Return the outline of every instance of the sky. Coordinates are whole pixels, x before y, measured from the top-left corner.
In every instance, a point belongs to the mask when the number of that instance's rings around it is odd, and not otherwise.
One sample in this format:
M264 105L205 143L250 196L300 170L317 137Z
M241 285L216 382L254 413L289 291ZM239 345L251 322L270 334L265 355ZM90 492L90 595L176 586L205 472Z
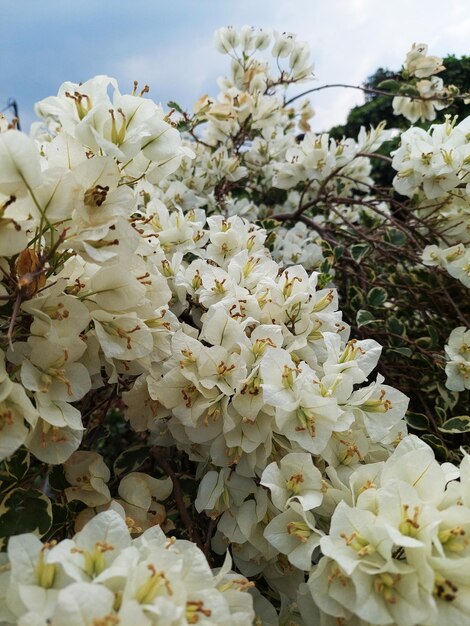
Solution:
M117 78L122 92L131 91L134 79L151 87L150 97L164 105L170 100L175 100L188 110L202 94L217 95L217 77L226 73L228 58L216 51L213 45L213 33L219 26L230 25L240 27L245 24L295 33L310 44L318 86L330 83L360 84L379 67L399 69L412 43L428 43L430 54L438 56L470 54L470 0L368 0L127 0L0 0L0 111L11 97L18 102L23 129L27 129L34 118L33 103L56 92L63 81L83 82L96 74L106 74ZM312 100L316 115L313 121L314 130L321 131L344 122L351 107L364 101L361 93L347 89L329 89L313 95Z

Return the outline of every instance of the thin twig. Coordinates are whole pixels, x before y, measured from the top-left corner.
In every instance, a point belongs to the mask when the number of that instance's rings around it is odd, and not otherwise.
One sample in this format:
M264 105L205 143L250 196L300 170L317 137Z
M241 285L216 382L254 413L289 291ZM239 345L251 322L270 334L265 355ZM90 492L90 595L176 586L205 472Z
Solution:
M173 484L173 489L174 499L178 509L181 518L188 532L190 540L196 543L199 548L204 552L205 545L201 538L197 529L194 525L185 505L184 501L183 492L177 475L165 457L168 453L167 448L158 446L151 448L150 453L156 462L171 479Z
M427 98L419 95L398 94L379 89L366 87L358 85L354 85L339 83L332 84L329 84L307 90L291 98L284 103L284 106L287 106L293 102L309 94L331 88L343 88L359 90L365 93L390 97L394 97L400 95L415 100L432 101L432 100L448 102L456 98L463 98L468 97L468 94L461 94L450 97L452 98L435 96Z

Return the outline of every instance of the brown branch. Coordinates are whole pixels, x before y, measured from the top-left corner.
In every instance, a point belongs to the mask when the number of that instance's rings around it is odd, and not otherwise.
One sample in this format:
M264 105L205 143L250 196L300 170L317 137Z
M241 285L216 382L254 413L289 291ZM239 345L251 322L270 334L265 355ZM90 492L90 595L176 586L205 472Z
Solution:
M178 476L169 463L166 457L168 454L168 449L160 446L151 447L150 453L156 462L172 481L174 498L176 504L182 521L188 531L189 539L194 542L205 554L205 544L202 540L197 529L194 525L185 505L183 493Z
M208 559L209 561L210 549L210 542L214 531L216 526L216 519L210 518L204 543L203 551Z
M207 143L197 136L193 128L192 128L187 131L195 141L197 143L211 149L215 149L216 146L213 146Z
M470 321L466 319L466 318L460 310L459 308L443 283L443 276L444 272L437 272L436 275L443 294L451 306L454 310L459 320L468 328L470 328Z
M295 221L307 210L317 205L327 185L347 164L344 164L334 169L321 183L314 199L303 205L301 203L307 189L308 190L314 181L312 180L307 181L307 188L303 192L300 199L298 208L294 212L274 214L271 218L280 221Z
M204 312L208 312L208 307L207 307L201 303L193 299L190 295L191 294L187 294L186 299L186 300L190 305L192 307L198 308Z
M11 350L14 351L13 340L13 334L16 320L19 314L20 308L24 298L21 292L22 291L18 291L13 309L11 318L10 323L8 328L7 337Z
M436 96L427 98L419 95L411 95L395 93L379 89L366 87L358 85L354 85L339 83L332 84L329 84L307 90L291 98L284 103L284 106L287 106L293 102L309 94L331 88L343 88L359 90L366 93L390 97L401 96L416 100L430 101L434 100L439 101L446 101L450 104L453 99L457 98L468 97L468 94L457 94L451 97L440 97Z
M377 153L372 153L360 152L356 154L356 157L360 156L361 157L374 158L382 160L387 162L388 163L392 163L392 158L388 156Z

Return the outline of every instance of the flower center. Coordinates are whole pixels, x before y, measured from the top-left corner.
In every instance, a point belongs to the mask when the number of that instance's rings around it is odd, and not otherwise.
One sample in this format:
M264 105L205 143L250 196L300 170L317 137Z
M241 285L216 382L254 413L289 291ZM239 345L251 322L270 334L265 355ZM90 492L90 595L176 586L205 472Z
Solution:
M150 576L138 589L135 596L135 600L141 604L149 604L160 594L163 589L165 589L168 595L172 595L173 591L170 584L163 571L159 572L156 569L153 564L148 564L147 567L150 572Z

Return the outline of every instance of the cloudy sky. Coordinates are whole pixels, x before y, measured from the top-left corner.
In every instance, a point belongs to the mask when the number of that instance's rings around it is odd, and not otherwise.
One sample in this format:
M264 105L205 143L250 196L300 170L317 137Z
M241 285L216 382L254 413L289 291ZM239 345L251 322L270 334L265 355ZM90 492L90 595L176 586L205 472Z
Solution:
M228 59L215 51L212 41L214 30L223 25L241 26L246 24L295 33L310 44L318 85L334 82L360 83L380 66L398 70L412 42L429 43L429 53L440 56L470 54L470 0L351 0L129 0L0 0L1 37L0 42L0 110L11 96L18 101L24 128L34 119L33 102L55 93L64 80L83 81L97 74L107 74L117 78L123 91L131 88L133 79L150 84L153 99L164 104L172 98L189 109L202 93L216 94L216 77L224 73ZM326 129L334 124L343 122L349 109L362 101L360 93L352 90L331 89L315 95L313 102L316 113L316 130Z

